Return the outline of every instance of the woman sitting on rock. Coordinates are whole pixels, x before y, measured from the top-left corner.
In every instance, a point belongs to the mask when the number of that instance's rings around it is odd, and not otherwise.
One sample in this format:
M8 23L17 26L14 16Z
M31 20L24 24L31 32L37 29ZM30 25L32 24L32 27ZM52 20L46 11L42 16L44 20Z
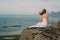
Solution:
M43 28L48 26L48 15L46 13L46 9L43 9L41 13L40 11L39 14L41 17L40 21L35 25L28 27L30 28L34 27L38 27Z

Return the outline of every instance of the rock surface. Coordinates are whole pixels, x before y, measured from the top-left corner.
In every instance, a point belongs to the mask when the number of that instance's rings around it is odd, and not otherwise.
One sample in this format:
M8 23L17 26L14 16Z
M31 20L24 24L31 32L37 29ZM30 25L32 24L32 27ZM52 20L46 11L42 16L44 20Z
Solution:
M55 29L56 30L52 29L48 29L50 28L44 29L39 29L41 28L38 29L32 28L28 28L24 30L21 35L21 39L19 40L60 40L60 31Z
M51 26L52 27L46 28L30 28L24 29L21 35L21 36L20 40L60 40L60 23L56 23Z

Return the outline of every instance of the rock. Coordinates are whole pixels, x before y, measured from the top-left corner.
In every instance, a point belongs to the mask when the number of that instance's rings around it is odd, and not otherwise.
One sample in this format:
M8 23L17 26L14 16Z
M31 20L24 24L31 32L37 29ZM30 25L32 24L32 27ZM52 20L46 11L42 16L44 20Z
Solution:
M2 28L14 27L22 27L19 25L14 25L10 26L2 26Z
M60 22L56 22L58 23L51 24L53 25L48 28L30 28L24 29L21 35L21 36L20 40L60 40Z
M60 21L57 22L52 24L52 27L60 30Z
M37 29L31 28L33 29L29 28L28 30L28 28L24 30L21 35L21 39L19 40L56 40L54 39L58 40L58 35L55 30L51 29L53 30L45 29ZM43 32L43 30L44 30L44 31ZM60 38L60 35L59 36Z
M7 26L2 26L2 28L7 28Z
M11 27L22 27L19 25L11 25L13 26L8 26Z

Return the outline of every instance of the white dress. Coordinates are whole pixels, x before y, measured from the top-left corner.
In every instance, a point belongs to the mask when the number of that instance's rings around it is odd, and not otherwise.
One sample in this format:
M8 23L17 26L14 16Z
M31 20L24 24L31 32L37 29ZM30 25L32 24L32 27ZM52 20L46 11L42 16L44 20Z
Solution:
M29 28L34 27L47 27L46 19L44 18L43 17L42 22L39 22L35 25L30 26Z

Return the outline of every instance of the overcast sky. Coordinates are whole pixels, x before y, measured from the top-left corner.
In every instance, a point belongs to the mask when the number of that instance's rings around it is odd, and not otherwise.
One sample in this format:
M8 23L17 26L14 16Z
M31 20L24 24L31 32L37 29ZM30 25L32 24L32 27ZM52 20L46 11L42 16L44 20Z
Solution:
M44 8L46 8L48 12L51 11L60 11L60 0L0 0L0 14L36 14Z

